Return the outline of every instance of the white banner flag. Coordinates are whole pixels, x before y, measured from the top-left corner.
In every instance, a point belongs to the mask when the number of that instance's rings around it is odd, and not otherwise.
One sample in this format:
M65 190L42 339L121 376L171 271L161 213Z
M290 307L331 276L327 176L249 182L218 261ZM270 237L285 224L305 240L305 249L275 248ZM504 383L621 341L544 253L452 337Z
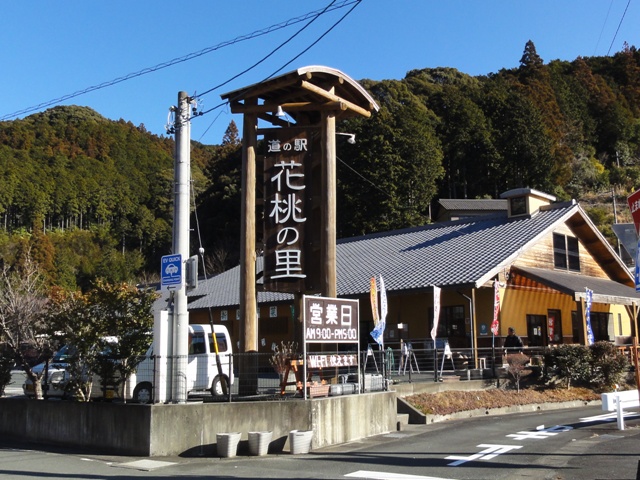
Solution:
M434 285L433 288L433 304L434 308L433 327L431 331L431 336L434 342L434 348L437 335L437 331L440 313L440 306L441 288Z
M379 286L380 290L380 321L385 322L388 311L387 297L386 292L384 281L382 275L379 276L380 284Z

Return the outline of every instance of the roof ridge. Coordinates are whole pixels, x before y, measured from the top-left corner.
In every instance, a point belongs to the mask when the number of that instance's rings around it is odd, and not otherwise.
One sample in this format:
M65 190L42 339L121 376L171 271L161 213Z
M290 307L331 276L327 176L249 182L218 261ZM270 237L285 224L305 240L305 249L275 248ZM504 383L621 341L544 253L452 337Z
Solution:
M342 244L373 239L378 238L382 238L413 233L434 228L444 228L450 226L469 224L473 224L486 221L498 219L504 220L508 220L503 213L490 213L488 214L452 220L428 223L420 226L406 227L399 229L381 232L376 232L350 237L342 238L336 241L338 244Z

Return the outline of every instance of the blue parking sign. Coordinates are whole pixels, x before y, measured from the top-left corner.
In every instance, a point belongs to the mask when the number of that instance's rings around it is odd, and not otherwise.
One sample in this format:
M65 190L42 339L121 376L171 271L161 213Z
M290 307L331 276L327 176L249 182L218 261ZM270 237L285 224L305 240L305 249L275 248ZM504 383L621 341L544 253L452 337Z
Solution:
M169 290L181 290L183 281L182 268L182 258L180 254L174 254L172 255L167 255L162 257L161 262L161 289L167 288Z

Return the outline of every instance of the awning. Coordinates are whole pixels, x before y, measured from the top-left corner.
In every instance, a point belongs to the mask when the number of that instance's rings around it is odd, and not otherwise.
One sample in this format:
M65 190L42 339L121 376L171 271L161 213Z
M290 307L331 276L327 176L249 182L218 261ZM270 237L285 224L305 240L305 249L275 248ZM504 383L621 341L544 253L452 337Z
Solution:
M593 277L580 274L533 268L513 267L511 268L512 272L556 290L571 296L578 302L586 296L586 287L593 291L593 303L624 305L640 305L640 293L635 291L635 288L604 278Z

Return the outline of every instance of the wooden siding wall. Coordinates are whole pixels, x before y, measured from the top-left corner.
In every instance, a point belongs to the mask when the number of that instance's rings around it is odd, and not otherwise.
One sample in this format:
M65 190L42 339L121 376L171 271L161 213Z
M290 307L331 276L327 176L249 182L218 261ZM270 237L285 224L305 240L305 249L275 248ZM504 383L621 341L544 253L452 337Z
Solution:
M531 288L508 288L503 291L501 306L501 333L506 335L506 330L509 326L513 326L526 344L527 330L526 315L541 315L546 317L549 309L559 310L561 314L563 343L572 343L572 312L578 310L577 303L568 295L560 293L553 293L541 288L539 290ZM624 306L594 303L591 308L593 312L613 313L609 329L613 335L631 335L631 319ZM618 313L622 319L622 333L620 330L618 324Z
M530 249L522 253L514 263L515 266L547 269L551 270L555 270L553 252L553 235L551 232ZM608 278L606 273L587 250L581 241L579 241L580 269L580 273L584 275L601 278ZM569 236L575 236L566 225L562 228L556 229L555 233L563 234Z

